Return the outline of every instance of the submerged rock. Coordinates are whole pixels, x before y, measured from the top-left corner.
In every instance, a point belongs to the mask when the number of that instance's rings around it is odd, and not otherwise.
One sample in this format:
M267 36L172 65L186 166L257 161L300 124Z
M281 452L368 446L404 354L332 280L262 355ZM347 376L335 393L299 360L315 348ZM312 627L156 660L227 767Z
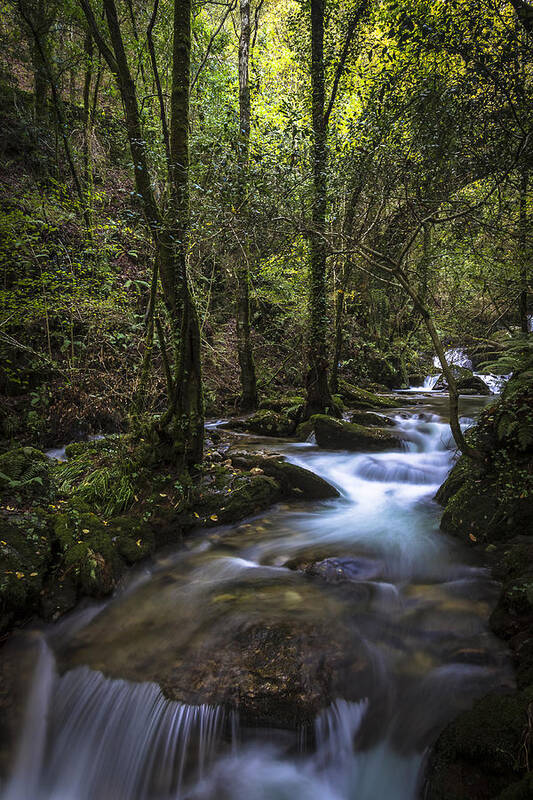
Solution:
M330 449L338 449L367 452L372 451L402 450L402 443L399 438L385 431L339 420L323 415L314 415L311 419L313 420L316 439L319 446Z
M194 581L184 593L180 574L168 572L154 576L150 584L106 610L78 635L58 656L63 670L84 664L111 677L158 683L167 697L189 703L210 703L237 710L242 724L296 730L303 725L312 725L317 714L340 695L356 701L368 695L372 678L371 662L364 643L355 636L348 620L343 620L341 606L302 577L289 572L281 577L257 579L257 569L251 567L254 577L247 581L245 568L235 563L236 579L217 583L221 569L232 565L215 561L196 568L194 575L201 587L212 586L211 595L194 596Z

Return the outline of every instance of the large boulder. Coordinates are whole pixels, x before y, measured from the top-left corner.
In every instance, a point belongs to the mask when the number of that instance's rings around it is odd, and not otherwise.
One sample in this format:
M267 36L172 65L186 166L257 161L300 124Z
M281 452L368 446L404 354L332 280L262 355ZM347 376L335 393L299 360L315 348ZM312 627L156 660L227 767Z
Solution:
M264 436L285 437L292 435L296 429L297 421L296 417L291 419L287 413L274 411L269 409L263 409L258 411L247 419L243 424L244 429L252 433Z
M198 578L197 588L189 582L191 565L182 573L178 564L172 569L156 573L151 581L130 594L120 598L73 638L59 653L59 662L62 670L85 665L110 677L138 681L155 681L170 699L196 704L205 703L221 705L237 710L243 724L298 730L302 726L313 726L316 715L340 696L355 701L367 696L372 684L372 665L364 643L355 636L349 620L343 619L341 603L301 576L287 570L273 576L267 572L258 580L261 567L253 567L247 572L245 566L235 563L236 577L217 583L221 568L231 569L225 558L220 566L208 554L192 566Z
M384 397L370 392L343 381L339 381L339 393L344 402L349 406L356 408L370 409L383 408L395 408L398 404L396 400Z
M402 441L397 437L387 431L374 428L369 428L356 424L332 418L325 415L315 415L310 419L313 421L316 439L318 445L325 448L369 452L395 450L402 450Z
M269 457L257 454L245 453L235 453L231 455L232 464L240 469L255 471L257 475L259 471L272 478L279 484L284 494L290 496L298 495L303 498L321 500L340 496L339 492L324 479L310 471L299 466L283 460L279 457Z
M360 410L352 412L349 416L349 421L352 423L364 426L373 427L391 427L395 425L394 420L373 412Z
M472 374L471 377L462 378L457 381L457 388L459 393L474 392L477 394L486 396L491 394L491 390L482 378Z

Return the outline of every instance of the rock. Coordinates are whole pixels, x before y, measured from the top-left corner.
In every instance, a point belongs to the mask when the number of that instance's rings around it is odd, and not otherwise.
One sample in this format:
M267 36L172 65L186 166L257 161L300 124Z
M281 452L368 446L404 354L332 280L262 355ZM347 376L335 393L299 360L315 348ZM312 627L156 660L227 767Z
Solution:
M268 507L281 498L282 492L279 483L267 475L248 475L238 474L234 476L225 468L220 467L220 473L215 483L208 484L202 483L195 491L192 507L195 518L208 524L230 523L251 515Z
M308 574L321 577L328 583L338 583L351 582L359 584L364 581L372 581L377 579L382 575L383 567L379 562L367 558L347 556L349 557L329 557L321 561L306 566L305 570Z
M50 503L52 489L50 476L51 470L50 460L40 451L31 447L20 447L6 452L0 455L0 496L7 498L14 498L15 502L25 504Z
M506 787L515 784L520 776L519 755L522 750L524 732L528 717L528 709L533 699L533 691L505 695L490 694L475 703L472 709L461 714L458 719L451 723L440 736L431 756L428 771L428 779L424 797L430 800L495 800Z
M291 435L295 432L296 426L296 420L291 418L285 413L265 409L258 411L245 421L245 429L256 434L265 436L286 437Z
M533 386L533 366L526 362L506 386L499 402L484 409L476 426L468 431L468 437L481 454L481 461L474 462L462 456L437 494L437 500L445 506L440 527L472 544L482 543L493 564L493 576L502 583L502 590L490 620L492 631L508 643L516 670L517 690L504 695L491 694L476 703L470 711L464 712L441 733L429 762L425 798L433 800L518 800L532 796L531 774L527 770L527 761L531 756L530 737L533 702L533 551L533 481L530 468L533 451L533 435L531 431L531 406Z
M284 395L286 396L264 398L259 405L259 410L272 410L278 412L284 411L286 413L291 410L293 411L288 416L296 416L298 412L301 412L305 403L305 398L301 395Z
M307 441L312 434L314 434L314 426L311 420L306 420L298 425L296 430L295 435L298 441Z
M32 613L37 609L43 584L52 556L52 544L49 525L49 515L38 509L22 513L5 511L0 512L0 634L4 633L16 621Z
M372 412L360 411L354 411L349 416L349 422L363 426L376 427L394 426L395 422L389 418Z
M491 393L490 389L484 381L479 377L472 374L472 377L460 378L457 382L457 388L460 394L465 394L468 392L473 392L474 394L485 395L490 395Z
M339 497L339 492L321 477L308 470L278 458L246 453L234 453L232 457L232 463L241 469L252 470L259 468L267 475L275 479L285 495L297 494L302 498L318 500Z
M183 593L179 565L174 570L156 574L150 584L112 604L89 625L77 633L58 655L62 671L82 664L103 672L106 676L136 681L155 681L169 699L192 703L220 704L237 710L242 724L297 730L301 725L313 727L317 714L339 696L353 701L367 696L372 684L372 664L363 642L354 635L353 628L342 617L340 604L303 577L287 571L287 575L258 581L256 572L247 580L245 571L221 584L211 579L212 594L201 593L202 602L198 605L188 591Z
M396 450L402 449L402 441L394 435L384 431L334 419L325 415L314 415L312 418L317 442L319 447L366 452Z
M339 393L343 400L350 406L358 408L370 409L381 408L392 408L397 406L397 402L393 400L372 393L354 386L344 381L339 381Z

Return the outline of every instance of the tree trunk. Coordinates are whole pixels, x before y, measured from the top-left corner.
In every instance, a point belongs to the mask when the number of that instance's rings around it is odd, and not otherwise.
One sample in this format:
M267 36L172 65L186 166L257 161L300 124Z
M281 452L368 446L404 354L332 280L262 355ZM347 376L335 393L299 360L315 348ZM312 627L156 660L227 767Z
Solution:
M31 45L32 62L34 81L34 120L37 126L41 126L45 124L47 115L48 93L49 83L45 64L42 55L42 49L46 54L48 47L48 39L49 27L46 18L46 9L45 0L39 0L35 5L36 14L33 34L39 36L41 43L41 48L39 48L35 39L35 37Z
M306 381L306 400L305 417L331 410L333 405L328 384L328 374L326 334L328 325L326 289L326 259L327 253L325 240L327 197L327 129L325 114L324 30L324 0L311 0L311 36L312 58L311 70L313 143L312 158L313 180L313 199L312 218L313 228L310 238L310 287L308 305L308 371Z
M236 261L237 298L236 309L236 322L238 357L240 368L240 377L242 392L240 400L240 408L244 411L254 410L257 406L257 395L256 374L250 335L250 281L248 261L249 254L247 229L247 187L251 116L249 79L250 23L250 0L240 0L241 30L239 44L239 106L238 167L239 171L236 207L245 229L243 251L238 253Z
M190 227L189 158L190 61L191 53L191 0L174 0L174 26L170 146L170 176L171 198L166 218L174 221L171 231L172 260L160 262L161 279L165 270L165 283L173 288L166 299L176 343L174 412L172 421L173 437L179 448L182 462L186 468L202 462L203 452L204 422L199 324L195 304L190 290L187 267Z
M186 470L202 460L204 427L199 325L194 301L190 289L187 271L190 221L189 196L189 93L191 37L191 0L175 0L171 108L170 157L168 168L170 198L163 214L157 203L152 187L145 144L141 126L136 88L128 63L114 0L103 0L112 47L111 51L100 31L88 0L79 0L100 51L116 77L124 107L126 126L134 169L136 189L143 202L144 211L154 239L163 297L170 323L174 364L168 385L168 408L156 425L158 439L158 456L170 459ZM168 366L166 350L160 335L162 355Z
M520 283L519 306L520 329L523 334L527 335L529 331L528 306L528 283L529 261L528 234L528 212L527 205L528 183L528 168L523 166L521 178L520 193L519 218L519 258L520 272L519 279Z

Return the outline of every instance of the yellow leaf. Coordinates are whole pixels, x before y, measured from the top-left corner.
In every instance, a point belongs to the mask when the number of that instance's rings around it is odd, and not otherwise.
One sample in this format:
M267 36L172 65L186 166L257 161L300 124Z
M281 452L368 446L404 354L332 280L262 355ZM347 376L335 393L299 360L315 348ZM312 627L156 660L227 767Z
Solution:
M167 497L167 494L163 493L160 493L160 497Z
M82 533L87 534L90 532L89 529L82 529Z
M7 542L3 540L1 540L0 543L5 546L6 544L7 546Z
M139 548L141 545L141 541L143 540L139 539L136 542L136 544Z
M215 514L214 514L210 516L210 519L214 521L218 521L218 516Z
M197 518L199 518L199 514L196 512L194 512L194 516Z
M24 573L22 572L18 572L18 571L14 574L16 574L17 579L20 579L24 577Z
M31 574L30 572L30 577L35 577L39 574L36 572L32 572Z

